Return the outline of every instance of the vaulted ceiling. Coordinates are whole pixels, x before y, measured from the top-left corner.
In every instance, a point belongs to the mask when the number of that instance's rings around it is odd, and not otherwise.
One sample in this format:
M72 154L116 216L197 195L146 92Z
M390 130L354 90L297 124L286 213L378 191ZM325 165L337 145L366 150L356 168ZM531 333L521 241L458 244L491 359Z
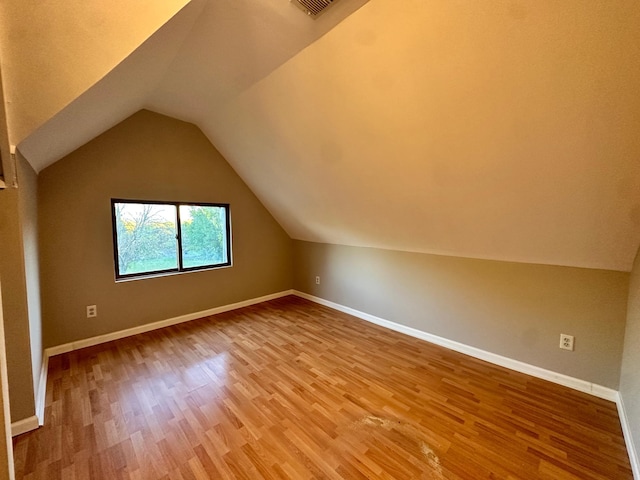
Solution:
M101 1L42 2L35 0L6 0L0 7L0 43L11 140L39 171L141 108L146 108L197 124L294 239L481 258L629 271L640 240L640 99L640 4L636 0L539 2L508 0L484 2L405 0L340 0L318 19L310 19L285 0L235 0L113 1L106 11Z

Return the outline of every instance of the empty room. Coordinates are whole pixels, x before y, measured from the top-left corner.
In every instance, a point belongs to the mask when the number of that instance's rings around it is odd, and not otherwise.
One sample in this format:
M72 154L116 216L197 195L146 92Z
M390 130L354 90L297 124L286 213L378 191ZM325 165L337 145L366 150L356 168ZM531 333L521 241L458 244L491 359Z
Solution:
M265 0L4 1L0 2L0 422L0 479L147 480L238 479L533 479L640 480L640 3L634 0L595 1Z

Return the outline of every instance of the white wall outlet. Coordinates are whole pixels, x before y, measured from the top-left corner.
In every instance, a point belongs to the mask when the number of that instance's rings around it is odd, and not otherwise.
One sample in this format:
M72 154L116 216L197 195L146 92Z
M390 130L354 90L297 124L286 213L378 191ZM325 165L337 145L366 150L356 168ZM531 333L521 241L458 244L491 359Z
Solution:
M90 318L97 317L97 306L95 305L91 305L86 307L86 314L87 318Z
M316 276L315 278L315 282L318 286L320 283L320 276Z
M563 349L573 351L574 349L574 336L565 334L561 334L560 337L560 348Z

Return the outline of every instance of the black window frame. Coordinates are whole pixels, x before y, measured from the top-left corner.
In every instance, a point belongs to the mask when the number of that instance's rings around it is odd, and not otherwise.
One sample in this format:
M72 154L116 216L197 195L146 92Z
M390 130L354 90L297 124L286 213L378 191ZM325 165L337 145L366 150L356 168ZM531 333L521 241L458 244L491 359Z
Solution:
M111 198L112 231L114 255L114 260L115 276L116 280L124 280L158 276L182 273L204 270L210 270L232 266L232 258L231 219L230 204L226 203L193 202L175 201L146 200ZM119 270L119 260L116 215L116 204L123 204L121 203L160 205L168 205L176 207L176 233L177 247L178 267L174 268L127 274L121 274ZM226 235L227 261L221 263L191 267L183 267L182 236L180 214L180 206L220 207L225 209L226 225Z

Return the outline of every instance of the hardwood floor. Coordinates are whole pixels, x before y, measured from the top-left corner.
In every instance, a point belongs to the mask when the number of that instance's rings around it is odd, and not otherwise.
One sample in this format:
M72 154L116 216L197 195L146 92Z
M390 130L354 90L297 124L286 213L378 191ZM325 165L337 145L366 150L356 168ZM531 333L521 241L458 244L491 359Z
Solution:
M381 328L293 296L50 358L44 427L14 439L17 479L295 479L328 478L373 479L632 479L615 404L499 367Z

